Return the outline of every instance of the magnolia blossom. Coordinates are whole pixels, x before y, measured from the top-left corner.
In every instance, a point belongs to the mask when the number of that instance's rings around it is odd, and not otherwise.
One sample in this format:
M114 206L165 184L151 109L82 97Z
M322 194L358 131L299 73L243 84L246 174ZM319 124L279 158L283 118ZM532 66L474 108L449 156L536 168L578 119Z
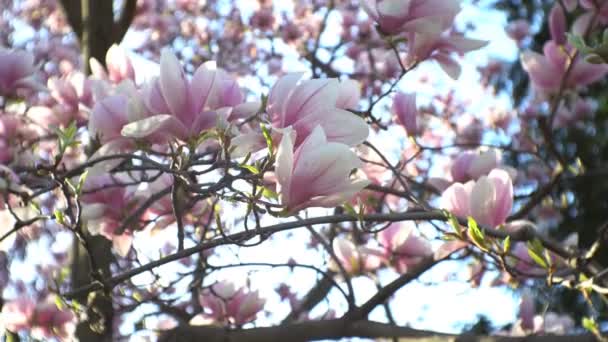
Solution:
M201 318L207 318L214 322L228 323L229 322L239 326L254 320L259 312L263 310L265 303L265 299L260 298L258 291L250 291L243 287L237 290L233 284L227 281L220 281L201 293L199 300L204 312L200 317L193 319L195 323Z
M517 242L512 246L511 255L506 258L507 265L519 273L518 275L525 277L541 277L547 275L547 270L540 266L530 255L528 246L523 242ZM551 263L555 266L563 265L561 259L550 251L549 255Z
M486 176L482 176L476 181L470 181L464 184L460 183L454 183L442 193L442 207L448 210L457 216L462 217L472 216L479 224L494 227L504 223L512 208L513 200L513 187L511 178L507 171L499 169L494 169Z
M94 138L98 139L102 146L89 158L93 160L114 154L130 151L136 146L133 139L123 136L122 131L123 127L133 122L144 119L150 115L143 102L140 92L131 80L125 80L116 86L113 90L108 92L102 90L95 96L98 98L91 111L88 124L89 134ZM96 163L89 171L89 176L96 176L107 172L122 162L120 159L109 159ZM162 141L162 133L150 135L149 139L152 141Z
M412 136L418 134L418 122L417 124L418 111L416 105L416 95L407 93L397 92L393 98L393 103L391 109L392 112L396 117L398 121L405 129L408 135Z
M335 142L330 142L321 126L317 126L301 145L294 151L295 139L292 131L288 129L283 136L277 152L276 170L275 171L278 181L277 189L280 195L280 200L288 212L295 212L308 207L333 207L348 200L370 183L366 179L351 179L350 174L352 170L361 167L362 163L355 153L351 151L347 145Z
M459 154L452 164L450 171L453 180L457 182L465 182L471 179L477 179L483 175L487 175L491 170L498 167L501 162L501 152L495 149L491 149L481 153L477 153L468 151Z
M125 95L119 94L121 95L113 95L96 102L96 103L92 110L88 126L89 126L89 134L94 137L97 137L102 144L104 144L115 140L124 139L121 133L122 128L130 121L128 117L129 110L128 107L129 98Z
M18 141L20 127L22 126L22 122L14 115L7 114L0 112L0 163L7 164L13 159L13 150L11 147L11 143L14 143Z
M0 95L15 95L15 92L20 89L39 90L43 90L44 86L39 83L35 78L36 68L34 64L34 55L24 51L6 49L0 46Z
M561 45L565 44L567 40L566 36L567 26L566 17L561 5L559 3L555 3L552 8L549 15L549 25L551 36L553 40L556 44Z
M452 31L443 31L440 22L435 22L429 26L427 31L410 33L408 39L410 43L407 60L409 65L426 60L434 60L438 63L444 72L453 79L458 79L461 73L461 69L459 63L451 56L454 54L462 55L468 52L479 49L487 45L488 41L467 38Z
M508 23L506 30L507 35L512 39L518 42L520 42L530 35L530 24L527 20L523 19L518 19Z
M216 127L217 124L226 120L231 112L236 112L240 116L247 116L249 111L256 110L258 106L253 106L243 102L244 97L237 84L224 70L216 68L212 63L206 63L197 69L191 80L187 79L186 75L176 56L170 50L164 49L161 54L160 69L160 77L154 79L145 86L142 91L143 99L150 116L125 125L122 129L122 136L137 138L147 138L155 135L167 140L175 138L186 140L196 137L203 131Z
M585 61L579 56L571 61L572 54L574 53L574 49L567 44L562 47L552 40L544 44L543 55L530 51L523 52L521 56L521 62L524 69L528 74L536 90L542 95L550 94L559 91L562 80L566 75L566 71L570 69L565 82L565 87L569 89L585 86L600 80L608 73L608 65L602 64L592 64Z
M414 235L414 228L408 224L400 224L394 223L387 228L381 231L378 235L378 239L385 252L385 256L396 269L399 273L406 273L410 267L414 266L425 258L433 255L430 243L425 239L418 236Z
M316 126L321 126L325 132L328 141L342 143L350 146L354 146L364 141L370 132L365 120L344 109L356 107L360 97L359 85L354 81L348 80L340 82L335 79L316 79L299 82L302 77L302 73L291 73L279 79L272 88L268 97L268 111L274 128L281 129L292 127L296 135L295 145L299 146L311 133Z
M528 334L553 334L560 335L567 334L575 328L575 323L570 316L555 313L550 311L545 313L544 315L535 315L535 304L533 294L528 290L524 290L520 299L519 317L513 326L510 332L510 335L515 336L524 336Z
M37 303L29 297L20 297L12 301L5 303L0 314L0 320L6 329L16 333L28 329L33 337L40 340L46 340L55 337L61 340L66 339L73 333L75 328L74 321L75 317L72 312L58 308L53 299L49 297L44 301Z
M451 26L455 17L460 10L460 0L363 0L361 4L368 15L378 24L379 28L383 33L390 34L395 34L406 31L423 32L428 30L429 25L436 23L441 23L442 28L445 29Z
M357 246L349 240L342 238L336 238L333 242L332 247L337 260L343 268L347 274L356 275L374 270L381 266L383 259L382 251L363 246Z
M125 218L131 202L131 195L124 186L112 186L116 183L120 183L121 179L115 179L108 175L88 177L83 187L82 204L83 202L82 217L87 223L88 229L92 234L101 235L112 241L114 250L122 256L126 256L130 250L133 238L132 234L126 231L119 235L115 234L121 223Z
M75 121L78 126L86 124L88 110L93 104L92 83L82 72L73 72L63 77L52 77L48 79L47 84L51 97L47 106L35 106L29 109L28 116L35 122L43 127L56 126L67 126Z
M105 59L107 72L101 63L94 58L91 58L89 62L93 76L99 79L108 80L114 83L119 83L124 80L129 79L133 81L135 80L135 72L130 59L122 48L115 44L113 44L107 51Z

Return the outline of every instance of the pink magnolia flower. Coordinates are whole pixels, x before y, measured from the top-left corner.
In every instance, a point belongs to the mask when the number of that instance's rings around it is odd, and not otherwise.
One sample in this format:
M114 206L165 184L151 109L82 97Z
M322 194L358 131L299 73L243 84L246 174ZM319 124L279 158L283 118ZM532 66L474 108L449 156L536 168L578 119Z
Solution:
M75 315L70 311L58 308L57 304L51 298L47 298L47 300L41 304L38 305L34 314L34 323L32 327L31 333L34 338L41 340L47 340L53 337L56 337L62 340L66 339L75 332Z
M333 240L332 247L337 260L347 273L351 275L356 275L375 270L381 265L384 259L381 251L362 246L357 246L349 240L340 237Z
M37 91L44 90L44 86L37 81L34 74L37 70L34 64L34 56L26 51L12 50L6 49L0 46L0 95L15 95L16 90L24 89Z
M572 29L573 34L580 36L584 36L586 31L588 31L591 25L603 27L608 23L608 3L602 1L584 0L580 0L581 7L587 11L580 15L579 15L573 24Z
M75 316L72 312L58 308L53 299L50 297L38 304L28 297L23 296L11 301L5 303L0 314L0 320L6 329L16 333L20 331L28 329L34 338L42 340L46 340L55 337L62 339L68 338L74 331L75 326L74 323Z
M574 63L568 76L565 82L566 88L573 89L593 83L604 78L608 70L608 65L600 64L592 64L585 61L579 57L571 61L571 56L573 52L573 48L568 45L560 46L553 41L549 41L544 46L544 55L530 51L523 52L521 56L521 62L524 69L529 75L531 81L535 89L542 95L554 93L558 91L562 80L565 76L570 64Z
M114 83L119 83L124 80L129 79L135 82L135 72L130 59L122 48L115 44L113 44L107 51L105 59L107 70L107 72L101 63L92 57L89 62L90 64L92 74L97 78L103 80L108 80Z
M227 323L229 322L239 326L254 320L259 312L263 310L265 303L265 299L260 298L258 291L249 291L243 287L237 290L233 284L227 281L221 281L213 285L208 289L202 292L199 298L199 302L203 308L204 312L203 316L217 322Z
M356 109L360 100L361 96L361 86L359 82L355 80L351 79L345 79L340 82L338 93L338 97L336 101L336 107L343 109Z
M536 315L532 312L533 317L525 318L531 321L524 324L524 317L518 319L509 333L512 336L525 336L529 334L545 334L564 335L572 332L576 325L571 317L565 314L560 314L550 311L542 315Z
M271 89L269 94L267 111L270 116L273 128L282 129L292 126L296 134L295 146L299 146L311 133L316 126L322 126L328 141L341 143L351 146L357 145L366 139L369 133L369 128L363 119L343 109L356 106L360 96L360 91L358 85L352 81L346 81L340 82L335 79L316 79L303 81L298 84L302 76L302 73L291 73L280 78Z
M528 246L523 242L516 242L511 249L511 255L506 258L507 265L519 273L517 275L524 277L542 277L547 274L547 270L540 266L530 255ZM563 260L549 251L549 256L554 267L559 267L563 264Z
M416 105L416 95L408 93L399 92L394 95L391 110L397 119L398 123L400 123L405 129L408 135L413 136L418 133L418 123L417 119L418 115L418 111Z
M133 140L122 135L122 131L123 127L130 123L140 120L149 116L149 114L141 98L140 92L132 81L126 80L117 85L111 92L105 93L103 89L99 92L97 100L91 111L88 124L89 135L94 138L98 138L102 146L90 157L90 161L110 155L130 151L136 146ZM121 159L110 159L95 164L89 171L89 176L99 175L109 171L120 163ZM150 142L162 141L162 133L150 135Z
M100 142L104 144L117 139L124 139L121 133L122 128L130 121L128 117L129 109L129 98L121 94L107 97L97 102L92 109L89 121L89 134L93 137L99 138Z
M522 294L520 299L519 314L521 324L521 328L525 330L533 330L534 326L535 305L534 301L534 297L530 291L524 291Z
M567 27L566 17L561 5L559 3L555 3L552 8L549 15L549 26L552 39L556 44L561 45L565 44L567 41L566 35Z
M426 31L409 33L409 41L410 47L408 51L407 62L409 65L426 60L435 60L440 66L445 73L453 79L458 79L461 72L460 64L451 56L454 54L463 55L468 52L479 49L487 45L488 41L467 38L452 31L444 31L440 26L441 22L434 22Z
M459 183L455 183L443 192L441 201L443 207L457 216L462 217L472 216L479 224L494 227L504 223L512 208L513 200L513 189L511 177L507 171L499 169L494 169L486 176L480 177L476 182L470 181L465 184Z
M112 186L117 183L120 184L121 180L119 177L113 178L107 175L88 177L83 187L83 194L81 198L83 203L82 214L83 220L87 221L87 226L90 232L95 235L102 235L113 243L114 250L122 256L126 256L130 250L133 238L132 234L128 230L119 235L115 233L127 215L132 203L132 196L124 186Z
M28 297L21 296L4 304L0 313L1 320L4 325L4 328L13 332L17 332L29 328L31 325L31 320L34 314L36 304Z
M13 158L13 150L11 147L11 143L16 143L19 139L19 131L22 125L21 119L20 121L17 116L4 113L0 112L0 163L5 164L9 163Z
M493 169L498 167L501 162L501 153L497 150L491 149L480 154L468 151L459 154L452 164L450 171L453 180L457 182L465 182L471 179L477 179L483 175L487 174Z
M281 204L290 212L295 212L308 207L333 207L348 200L370 183L366 179L351 179L350 174L353 169L359 168L363 165L355 153L351 151L347 145L335 142L330 142L321 126L317 126L301 145L294 151L294 140L293 134L290 129L284 134L277 152L276 173Z
M88 110L93 104L93 97L91 80L87 79L83 73L79 72L73 72L64 77L52 77L48 79L47 84L51 97L50 102L48 106L33 106L28 112L28 116L35 122L43 127L56 126L67 126L74 121L79 126L86 124Z
M122 136L134 138L147 138L151 136L162 136L168 140L175 138L186 140L195 137L203 131L213 128L220 122L226 120L231 111L239 112L242 117L247 115L240 112L258 108L242 102L243 96L235 82L224 70L215 68L211 63L206 63L197 69L191 80L187 79L186 75L176 56L166 48L161 54L160 77L153 80L143 88L143 96L144 102L151 116L130 123L122 128Z
M273 29L275 25L275 19L273 11L271 7L264 7L254 12L250 19L250 25L254 28L256 28L262 31L269 31Z
M378 24L380 30L386 34L395 34L406 31L411 32L423 32L428 30L428 26L438 22L441 23L442 28L446 29L452 25L455 16L460 10L460 0L363 0L362 5L367 14Z
M519 19L513 21L509 23L506 29L507 35L512 39L518 42L520 42L530 35L530 25L528 21L524 19Z
M460 116L458 121L456 124L456 142L462 144L479 144L484 134L485 128L482 122L477 118L472 115L466 114Z
M394 223L387 228L381 231L378 235L378 239L385 252L385 256L396 269L399 273L405 273L410 267L414 266L425 258L433 255L430 243L425 239L415 235L412 225Z

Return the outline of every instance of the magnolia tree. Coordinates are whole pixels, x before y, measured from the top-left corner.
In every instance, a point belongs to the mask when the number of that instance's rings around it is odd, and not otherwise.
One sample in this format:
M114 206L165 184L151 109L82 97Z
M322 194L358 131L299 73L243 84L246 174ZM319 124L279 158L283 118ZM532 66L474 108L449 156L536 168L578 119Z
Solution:
M521 54L515 64L523 73L528 92L504 108L496 104L509 90L501 61L474 62L466 54L480 54L501 33L477 31L461 9L482 5L454 0L421 0L175 1L3 0L0 22L0 182L2 196L0 216L0 326L7 339L107 341L130 339L177 341L249 341L337 339L346 337L427 339L480 338L542 340L596 340L605 321L606 264L596 257L605 247L605 227L585 226L590 242L578 243L577 228L557 231L565 216L606 222L606 212L591 214L576 208L580 197L566 185L580 178L602 183L606 169L591 169L562 138L564 131L583 129L603 147L594 116L607 114L594 87L602 84L608 71L608 4L601 0L566 0L537 5L535 19L514 18L504 29ZM504 287L518 293L519 309L511 324L469 331L461 336L399 324L406 307L395 306L407 285L437 271L439 263L445 276L467 270L457 279L469 287L487 286ZM582 313L559 307L560 298L537 294L567 288L584 306ZM460 77L473 62L478 88L468 95ZM439 319L422 315L424 322Z

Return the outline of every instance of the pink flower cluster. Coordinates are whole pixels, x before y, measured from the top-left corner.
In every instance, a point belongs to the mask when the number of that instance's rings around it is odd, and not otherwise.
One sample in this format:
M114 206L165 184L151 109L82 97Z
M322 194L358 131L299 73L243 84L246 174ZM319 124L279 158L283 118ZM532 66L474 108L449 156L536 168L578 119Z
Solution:
M283 135L277 151L276 172L281 202L290 213L309 207L332 207L347 201L368 184L367 180L350 178L351 171L361 167L362 163L350 148L360 143L367 138L369 129L364 120L345 109L356 107L360 97L357 83L347 80L342 82L332 79L318 79L299 82L302 74L288 74L278 80L270 91L267 110L274 130Z
M376 22L380 31L385 34L392 35L398 35L403 34L407 36L408 44L408 51L407 64L411 65L426 60L435 60L448 75L456 80L460 74L460 66L451 56L455 53L461 55L465 53L485 46L487 42L479 40L466 38L452 30L453 21L460 10L460 0L364 0L362 4L369 17Z
M393 96L393 103L390 111L395 115L397 121L406 131L409 136L415 136L419 132L418 125L418 110L416 106L416 95L408 93L399 92Z
M378 235L378 239L384 250L384 255L389 264L395 268L400 273L406 273L409 269L417 264L425 258L433 255L429 241L422 237L415 235L415 230L413 225L409 224L402 224L394 223L382 231Z
M34 63L34 56L28 52L17 50L10 50L0 46L0 96L7 96L16 95L19 90L43 90L44 86L37 81L35 75L37 69Z
M131 248L133 237L131 232L126 231L121 234L117 234L116 230L128 215L128 211L132 206L134 198L132 192L127 190L124 186L115 186L121 183L121 179L117 177L115 178L107 175L89 177L86 181L83 187L82 204L83 202L82 218L86 221L89 231L96 235L101 235L112 241L114 250L122 256L126 256Z
M528 334L549 334L562 335L570 333L575 327L575 322L570 316L549 311L541 315L536 313L536 309L535 298L530 291L524 291L520 300L520 308L518 320L507 334L513 336L524 336Z
M250 291L243 287L237 289L233 284L227 281L220 281L211 286L200 294L199 300L204 312L193 319L194 322L200 321L207 319L217 323L227 323L239 326L252 321L256 318L257 314L263 310L265 304L265 300L259 297L258 291Z
M127 80L118 86L116 95L109 95L94 106L91 115L89 129L107 143L113 140L119 140L123 137L133 139L144 139L153 143L164 143L173 139L188 141L195 138L201 133L235 117L246 117L257 110L259 103L244 103L244 96L236 81L223 70L215 67L212 63L201 65L189 80L175 55L167 50L162 51L160 65L160 75L138 89L130 83L130 69L124 65L117 68L114 78ZM111 50L109 55L122 57L121 53ZM115 120L107 120L108 116Z
M458 182L453 184L444 191L441 198L442 203L442 207L457 216L463 218L470 216L474 218L479 224L494 227L505 223L507 217L511 211L513 203L513 187L511 178L507 171L499 169L494 169L486 176L482 176L476 181L470 181L464 184Z
M531 81L539 96L545 96L553 94L559 91L563 81L565 89L576 89L596 82L604 78L608 72L608 64L592 64L583 59L580 55L576 55L575 49L567 42L566 35L568 28L565 14L561 5L556 3L549 14L549 26L552 40L546 42L543 48L543 54L531 51L524 51L521 56L521 62L524 69L529 75ZM590 2L582 1L581 6L589 11L578 17L571 27L574 35L583 36L589 27L595 6ZM576 6L575 1L572 5L568 5L566 9L573 10Z
M4 328L15 333L25 330L29 331L33 338L41 340L47 340L53 338L66 339L73 334L75 327L75 315L70 311L59 308L52 297L48 297L43 301L36 303L33 299L26 297L20 297L4 304L0 313L0 323L4 325Z
M339 262L347 273L353 275L357 275L373 271L384 265L394 267L397 272L404 273L424 259L433 255L430 243L424 238L415 235L414 228L410 225L394 223L387 228L381 231L378 235L378 239L381 248L362 246L358 246L346 238L340 237L333 240L333 248L335 255Z

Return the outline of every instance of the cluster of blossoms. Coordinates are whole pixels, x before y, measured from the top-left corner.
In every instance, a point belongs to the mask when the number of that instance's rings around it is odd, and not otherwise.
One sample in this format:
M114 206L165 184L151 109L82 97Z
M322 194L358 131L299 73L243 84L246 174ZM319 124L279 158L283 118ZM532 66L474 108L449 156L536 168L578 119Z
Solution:
M231 283L227 281L221 281L212 285L207 289L202 292L199 298L200 304L204 308L204 312L194 317L191 321L192 324L197 325L204 324L210 321L214 323L225 323L240 326L255 320L257 314L264 309L265 300L259 297L258 291L250 291L243 287L237 288Z
M336 238L333 243L333 249L337 259L346 273L353 275L357 275L375 271L383 265L394 267L397 272L402 273L407 273L409 269L417 264L424 259L432 256L433 254L430 244L427 240L415 234L415 229L412 225L402 224L392 224L378 234L379 247L358 246L349 240L342 237Z
M522 119L542 117L542 105L553 96L560 94L571 94L568 100L561 103L555 110L552 126L558 128L580 123L584 119L589 118L594 111L595 105L591 99L582 98L578 93L583 88L604 79L608 72L608 65L602 62L601 58L593 60L594 53L581 51L582 46L574 46L577 37L584 40L592 31L599 29L605 24L606 20L604 5L596 7L593 1L571 1L564 1L564 5L554 4L548 16L548 22L551 39L544 43L542 54L528 50L523 52L520 59L523 68L529 76L534 91L535 99L529 104L529 108L522 114ZM578 15L569 28L567 14ZM522 131L527 128L524 124Z
M482 176L476 181L470 181L464 184L456 182L445 190L442 196L442 206L457 216L462 217L472 216L478 223L492 227L495 227L504 223L512 208L513 202L513 187L511 177L506 171L498 169L494 169L489 172L487 176Z
M75 316L71 311L59 308L53 296L37 302L30 298L24 297L20 297L3 305L0 315L1 318L0 325L9 330L15 332L28 330L33 338L41 340L47 340L54 337L65 340L73 334L75 326Z
M519 312L519 317L517 321L513 326L509 332L501 332L506 335L515 336L524 336L530 333L537 334L553 334L560 335L569 333L575 327L575 323L572 318L567 315L549 311L541 315L536 314L534 297L530 291L524 291L520 299Z
M363 8L369 16L378 26L379 31L386 35L407 37L408 45L407 56L405 60L406 65L411 66L423 61L435 60L448 75L456 80L460 74L460 65L452 58L454 53L461 55L465 53L485 46L487 42L463 37L452 28L456 16L460 10L460 0L436 1L415 0L411 1L387 0L367 0L362 2Z

